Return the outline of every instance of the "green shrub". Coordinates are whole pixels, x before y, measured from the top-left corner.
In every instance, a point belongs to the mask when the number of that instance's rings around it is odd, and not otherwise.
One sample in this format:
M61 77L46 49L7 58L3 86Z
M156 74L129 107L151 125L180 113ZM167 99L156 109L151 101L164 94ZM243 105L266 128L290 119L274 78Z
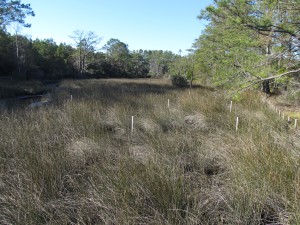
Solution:
M180 88L187 87L188 85L187 79L185 77L181 76L172 76L171 78L172 84L173 86L180 87Z

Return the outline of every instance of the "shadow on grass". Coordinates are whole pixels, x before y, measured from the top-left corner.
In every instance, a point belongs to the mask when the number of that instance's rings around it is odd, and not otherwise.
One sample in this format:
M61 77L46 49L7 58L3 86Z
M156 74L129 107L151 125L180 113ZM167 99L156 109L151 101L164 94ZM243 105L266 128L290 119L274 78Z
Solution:
M188 90L190 88L179 88L172 85L170 80L166 79L152 79L146 78L144 79L74 79L66 80L44 81L6 81L1 83L0 100L0 106L3 105L9 109L14 109L27 107L29 105L34 102L37 103L48 93L51 99L49 102L50 104L59 105L71 99L85 101L85 100L100 101L108 104L118 104L124 100L124 96L128 96L128 104L134 104L134 101L129 101L135 99L142 95L153 94L163 95L171 92L175 90L180 92ZM216 89L196 84L191 89L201 89L209 91L214 91ZM7 98L3 100L4 96Z
M183 92L191 89L187 88L179 88L172 85L170 80L166 79L104 79L98 80L94 79L90 80L66 80L60 83L60 84L53 96L54 98L54 103L61 103L67 100L71 99L71 94L73 100L92 100L106 102L109 104L117 104L120 102L124 101L124 96L128 96L127 100L139 98L139 96L153 94L154 98L156 94L161 95L169 94L174 91ZM215 91L215 89L210 87L206 87L201 85L193 85L192 90L198 89L202 89L208 91Z

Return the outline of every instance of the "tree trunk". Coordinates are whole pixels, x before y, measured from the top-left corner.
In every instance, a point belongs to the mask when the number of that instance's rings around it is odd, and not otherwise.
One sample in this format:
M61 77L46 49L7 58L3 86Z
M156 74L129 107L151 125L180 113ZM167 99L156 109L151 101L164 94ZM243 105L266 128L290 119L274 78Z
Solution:
M82 75L82 50L80 45L79 48L79 71Z
M263 92L267 94L270 94L270 87L269 80L264 80L262 84L263 86Z

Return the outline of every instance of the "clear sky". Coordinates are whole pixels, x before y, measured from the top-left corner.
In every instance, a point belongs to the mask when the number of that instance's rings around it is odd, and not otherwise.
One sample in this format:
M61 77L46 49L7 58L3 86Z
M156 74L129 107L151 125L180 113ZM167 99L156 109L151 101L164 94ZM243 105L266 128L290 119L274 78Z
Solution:
M37 16L26 19L32 25L30 29L23 29L23 34L28 34L34 39L38 38L42 39L49 38L53 38L56 43L64 42L71 45L73 42L69 36L76 30L93 31L99 36L103 38L98 47L102 47L111 38L116 38L129 45L129 50L136 50L140 49L149 50L169 50L178 53L180 48L185 54L185 50L190 48L194 40L199 37L204 27L204 22L198 20L197 17L202 9L212 3L212 0L23 0L22 3L29 3Z

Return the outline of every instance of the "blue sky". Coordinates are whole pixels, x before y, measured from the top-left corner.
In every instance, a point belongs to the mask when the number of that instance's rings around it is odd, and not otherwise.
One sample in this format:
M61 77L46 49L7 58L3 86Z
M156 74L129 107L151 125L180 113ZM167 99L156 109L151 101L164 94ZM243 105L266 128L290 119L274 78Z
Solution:
M184 53L186 49L190 48L194 40L199 37L204 27L204 22L196 19L202 9L212 3L212 0L107 0L23 0L24 3L30 3L36 15L35 17L26 19L33 26L29 29L23 29L23 33L30 35L33 39L38 38L42 39L49 38L53 38L57 43L64 42L68 44L72 44L72 40L69 36L76 30L93 31L99 36L103 38L99 46L103 46L111 38L116 38L129 45L129 50L136 50L140 49L149 50L170 50L177 54L180 48Z

